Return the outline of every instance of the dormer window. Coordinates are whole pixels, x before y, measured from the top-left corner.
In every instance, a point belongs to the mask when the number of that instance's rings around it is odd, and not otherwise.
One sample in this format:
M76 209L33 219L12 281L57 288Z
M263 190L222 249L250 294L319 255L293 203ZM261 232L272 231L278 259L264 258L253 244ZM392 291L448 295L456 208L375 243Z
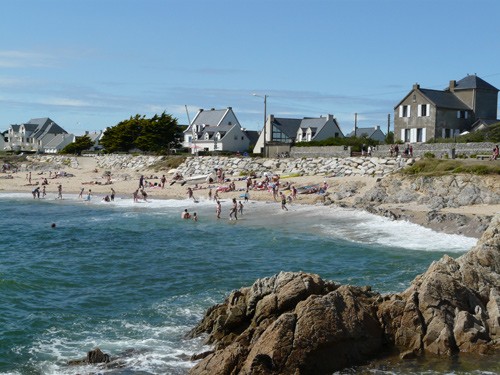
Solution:
M204 136L205 141L206 140L209 140L209 135L207 132Z

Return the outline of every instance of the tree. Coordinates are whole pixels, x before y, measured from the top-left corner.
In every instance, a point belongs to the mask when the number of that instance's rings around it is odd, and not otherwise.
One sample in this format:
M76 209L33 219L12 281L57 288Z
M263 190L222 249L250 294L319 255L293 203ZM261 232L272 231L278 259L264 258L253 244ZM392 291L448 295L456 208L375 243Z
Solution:
M80 155L82 151L87 150L94 146L94 143L88 135L83 135L85 136L77 137L75 141L75 142L72 143L63 148L60 152L60 153L65 154L75 154Z
M170 144L177 141L180 137L182 132L177 124L177 120L164 112L160 116L155 115L150 119L145 118L145 116L137 115L127 120L122 121L114 127L108 127L104 133L100 143L108 153L117 152L128 152L135 148L139 149L145 152L162 153L167 153Z
M388 144L393 144L394 142L394 133L393 131L389 131L385 138L385 143Z
M163 112L160 116L156 115L145 123L140 136L134 142L137 148L146 151L162 154L168 153L170 143L175 142L181 137L181 131L177 124L177 120Z

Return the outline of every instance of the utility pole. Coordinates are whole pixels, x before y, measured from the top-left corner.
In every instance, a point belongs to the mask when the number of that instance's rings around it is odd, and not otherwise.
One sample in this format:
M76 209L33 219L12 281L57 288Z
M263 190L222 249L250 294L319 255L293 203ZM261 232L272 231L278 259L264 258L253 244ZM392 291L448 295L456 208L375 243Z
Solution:
M354 136L357 137L357 113L355 113L354 129Z
M390 129L390 120L391 116L392 115L388 114L387 130L387 135L389 135Z

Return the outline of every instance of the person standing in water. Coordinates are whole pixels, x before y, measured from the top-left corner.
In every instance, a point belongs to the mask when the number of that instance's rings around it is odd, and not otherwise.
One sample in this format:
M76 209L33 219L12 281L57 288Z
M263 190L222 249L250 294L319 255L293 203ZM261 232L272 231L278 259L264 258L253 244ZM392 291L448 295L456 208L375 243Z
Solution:
M219 200L216 200L216 215L217 219L220 219L221 211L221 204Z
M58 197L56 198L60 199L64 199L62 197L62 184L59 184L58 187Z
M287 202L286 197L283 193L283 192L280 193L281 201L281 206L282 210L284 210L288 211L288 207L287 209L286 204Z
M237 203L236 198L233 198L232 203L232 207L230 211L229 218L229 220L233 220L232 219L233 214L236 221L237 219L237 211L238 207Z

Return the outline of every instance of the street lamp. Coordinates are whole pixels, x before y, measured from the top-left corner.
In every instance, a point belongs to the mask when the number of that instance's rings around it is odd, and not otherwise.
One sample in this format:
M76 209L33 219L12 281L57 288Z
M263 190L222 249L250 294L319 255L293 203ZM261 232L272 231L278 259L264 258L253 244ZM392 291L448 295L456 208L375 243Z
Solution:
M259 97L264 99L264 116L263 139L263 156L266 157L266 127L267 107L267 99L268 95L264 95L264 96L253 93L253 96Z

